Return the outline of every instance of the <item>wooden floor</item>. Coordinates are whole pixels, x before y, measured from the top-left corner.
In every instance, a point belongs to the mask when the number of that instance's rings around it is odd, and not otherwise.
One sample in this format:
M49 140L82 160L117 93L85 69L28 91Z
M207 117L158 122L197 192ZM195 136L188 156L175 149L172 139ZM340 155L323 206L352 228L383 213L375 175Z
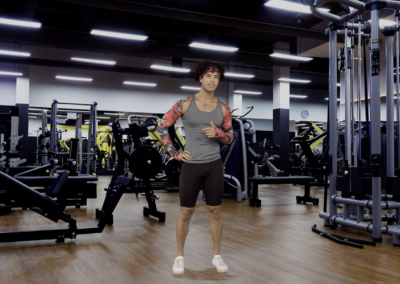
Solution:
M172 266L176 255L175 226L179 210L179 193L158 192L161 198L157 203L160 210L166 211L167 217L166 224L142 217L142 208L146 203L142 196L138 204L133 194L125 194L115 212L115 222L113 226L108 226L102 234L81 235L76 239L57 244L52 241L41 241L0 244L0 283L52 283L96 284L105 283L238 283L242 284L255 283L400 283L400 249L392 246L391 237L385 235L383 243L376 246L359 249L339 245L311 232L311 226L316 223L319 228L327 231L318 215L322 208L322 188L312 188L312 196L320 198L320 206L295 204L295 196L303 194L303 187L286 185L260 186L261 208L249 207L247 200L237 204L235 200L224 200L222 207L224 230L222 244L222 255L229 266L229 273L219 274L211 264L212 244L204 202L199 198L185 247L185 274L177 276L172 273ZM55 224L31 211L14 211L9 215L0 217L0 231L27 230L65 228L65 223ZM78 220L78 227L95 225L95 207L101 207L105 194L101 189L108 185L110 177L99 177L98 199L90 200L87 208L67 210ZM370 240L370 234L347 228L335 232L346 236Z

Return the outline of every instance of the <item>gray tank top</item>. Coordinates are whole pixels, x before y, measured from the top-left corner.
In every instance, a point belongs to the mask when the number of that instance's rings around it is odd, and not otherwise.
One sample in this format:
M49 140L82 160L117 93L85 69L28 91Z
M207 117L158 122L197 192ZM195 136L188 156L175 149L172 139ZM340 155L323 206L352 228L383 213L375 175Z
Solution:
M191 153L191 159L186 163L207 163L220 159L220 149L218 141L218 138L208 138L205 134L202 129L207 127L211 127L210 122L212 121L216 127L221 127L223 122L223 115L221 107L221 103L218 99L217 108L211 112L204 112L199 110L196 105L195 96L193 96L188 109L182 118L186 139L185 149Z

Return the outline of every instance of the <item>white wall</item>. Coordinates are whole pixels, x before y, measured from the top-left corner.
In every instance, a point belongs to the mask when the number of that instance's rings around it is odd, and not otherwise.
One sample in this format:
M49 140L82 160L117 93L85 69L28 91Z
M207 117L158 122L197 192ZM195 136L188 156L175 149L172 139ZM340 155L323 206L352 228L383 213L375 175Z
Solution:
M177 100L186 98L195 92L180 89L181 85L198 86L193 79L178 79L156 76L95 71L91 71L31 66L30 93L30 107L49 107L54 99L60 102L72 102L87 103L98 102L98 110L155 113L165 113ZM310 96L305 100L291 98L290 105L290 120L301 120L301 110L307 109L311 116L306 120L315 121L326 121L326 110L327 102L323 99L327 96L327 92L309 90L305 91L292 88L291 93L304 94ZM264 93L258 96L252 95L243 95L242 103L243 107L243 114L247 111L245 107L254 106L254 110L249 114L248 118L273 119L272 102L272 86L257 86L245 84L235 84L235 89L258 90ZM81 82L67 81L55 79L55 76L60 74L72 76L80 76L93 78L92 82ZM158 83L157 87L153 88L130 86L121 84L126 80ZM227 90L227 83L222 82L216 91L216 97L226 103L228 95Z
M300 120L304 121L325 122L327 121L328 107L328 101L323 101L327 103L322 104L318 103L314 103L309 101L306 103L296 102L298 101L294 102L293 103L294 99L291 100L290 113L290 120L293 121ZM305 119L301 117L301 113L303 110L307 110L309 114L308 118Z
M32 66L31 71L30 94L30 107L49 107L55 98L60 102L68 102L91 103L95 101L98 103L98 110L135 112L158 113L164 113L168 111L177 100L186 98L195 92L180 89L181 85L197 86L197 82L192 79L176 79L159 76L154 76L109 72L77 70L61 68L56 68ZM93 82L80 82L61 80L55 78L56 75L76 76L93 78ZM221 83L214 95L223 102L227 102L227 83ZM151 82L159 84L154 88L142 87L123 85L125 80L144 82Z
M13 77L0 76L0 105L15 106L16 102L16 79Z
M242 98L242 114L243 114L247 113L249 109L246 108L249 107L254 106L254 108L251 113L249 113L246 117L250 118L263 119L272 119L273 117L272 96L272 92L268 94L265 94L264 91L262 95L243 95Z
M308 96L306 99L290 98L290 120L293 121L297 120L325 122L327 121L327 117L328 101L325 100L329 91L305 90L307 91L292 88L291 94L304 95ZM258 96L250 95L243 95L243 114L247 112L246 107L254 106L253 111L246 117L261 119L273 119L272 93L263 93L264 94ZM305 119L301 117L301 111L306 109L309 113L309 117Z
M28 135L31 136L37 136L37 130L42 127L41 120L42 119L35 119L29 118Z
M242 95L240 94L234 94L234 99L233 97L234 105L232 111L235 110L234 114L237 115L241 115L243 114L242 109Z

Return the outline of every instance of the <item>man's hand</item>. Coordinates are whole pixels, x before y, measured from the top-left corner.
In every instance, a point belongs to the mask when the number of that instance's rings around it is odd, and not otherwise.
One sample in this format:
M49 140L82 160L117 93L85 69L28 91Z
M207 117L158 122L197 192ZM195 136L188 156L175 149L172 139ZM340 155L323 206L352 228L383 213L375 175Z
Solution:
M212 121L210 123L211 127L209 127L202 129L207 137L210 138L216 138L215 131L216 126L214 125Z
M191 155L190 152L189 152L185 150L182 154L180 158L180 161L186 162L190 160L191 159Z

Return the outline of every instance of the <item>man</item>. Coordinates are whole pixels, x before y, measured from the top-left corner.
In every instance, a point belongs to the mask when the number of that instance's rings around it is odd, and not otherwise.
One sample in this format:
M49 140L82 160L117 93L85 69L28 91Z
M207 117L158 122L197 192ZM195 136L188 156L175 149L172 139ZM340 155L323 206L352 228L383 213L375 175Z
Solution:
M184 101L180 100L165 114L158 128L163 143L173 158L183 162L180 175L180 214L176 225L177 255L173 268L175 274L184 274L184 243L189 230L189 226L201 185L206 198L207 210L210 221L210 228L213 240L214 254L212 261L218 272L224 273L228 271L228 267L220 255L220 250L222 231L222 226L220 209L223 195L224 184L223 167L218 140L222 143L230 144L233 139L231 109L214 97L214 93L220 81L224 79L225 68L220 64L205 61L199 64L196 69L195 80L200 82L201 90L193 96L191 96ZM186 135L185 152L180 152L175 149L167 130L181 116Z

